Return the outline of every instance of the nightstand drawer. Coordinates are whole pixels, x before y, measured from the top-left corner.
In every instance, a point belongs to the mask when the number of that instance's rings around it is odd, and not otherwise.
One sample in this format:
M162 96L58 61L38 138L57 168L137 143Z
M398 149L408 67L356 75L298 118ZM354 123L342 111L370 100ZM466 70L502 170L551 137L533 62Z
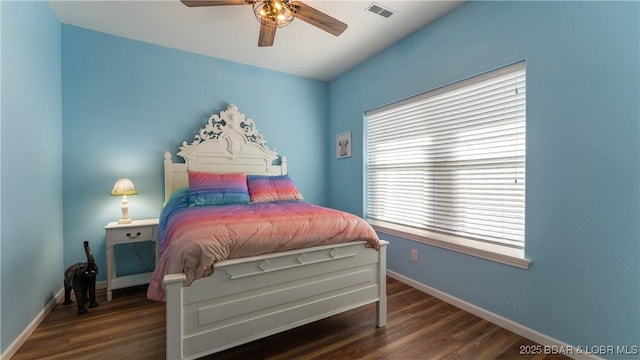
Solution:
M153 229L150 227L129 227L131 228L111 229L110 232L111 238L110 240L114 243L120 243L136 241L149 240L154 239L153 234Z

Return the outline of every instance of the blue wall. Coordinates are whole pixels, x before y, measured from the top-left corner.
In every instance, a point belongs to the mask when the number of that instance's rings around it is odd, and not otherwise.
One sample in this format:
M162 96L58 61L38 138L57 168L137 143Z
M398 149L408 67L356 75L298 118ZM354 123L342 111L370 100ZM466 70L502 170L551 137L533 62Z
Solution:
M164 195L162 162L164 151L176 152L183 141L191 141L212 113L218 113L230 103L236 104L241 112L252 118L271 146L287 157L290 173L307 201L320 204L328 204L326 178L328 149L326 144L328 116L328 83L248 66L113 36L68 25L62 25L62 65L64 129L64 244L65 264L83 259L82 240L90 240L99 268L106 270L104 224L120 218L120 199L109 195L116 179L128 176L134 183L140 195L129 197L129 216L134 219L158 218ZM138 272L143 269L130 248L119 246L117 268L124 273ZM150 249L141 248L141 254L151 254ZM143 258L143 263L152 264L152 258ZM101 271L100 279L105 280L105 271Z
M1 337L1 351L6 349L62 287L63 258L62 199L62 135L60 53L60 23L48 5L43 2L11 2L1 1L1 91L2 95L1 118L1 220L1 287L0 291Z
M346 130L354 131L353 158L330 161L330 206L363 214L363 113L367 110L523 59L527 60L527 131L526 256L534 261L527 271L399 238L380 234L391 241L388 266L392 270L572 345L640 345L640 126L640 2L470 2L334 80L330 86L330 144L336 134ZM409 262L411 247L420 250L420 263Z

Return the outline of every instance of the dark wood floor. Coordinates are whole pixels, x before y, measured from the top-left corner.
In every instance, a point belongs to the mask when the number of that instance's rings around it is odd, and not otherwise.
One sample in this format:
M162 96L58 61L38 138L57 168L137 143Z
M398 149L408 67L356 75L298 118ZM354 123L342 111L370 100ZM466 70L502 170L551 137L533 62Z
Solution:
M369 305L207 357L202 359L374 359L378 360L397 359L568 359L557 355L521 355L521 348L536 344L530 341L397 281L388 279L388 322L385 328L375 328L375 305ZM81 316L77 316L75 305L58 304L12 359L120 359L155 360L165 358L165 304L146 300L146 288L140 287L114 292L112 302L106 302L104 290L99 292L100 306Z

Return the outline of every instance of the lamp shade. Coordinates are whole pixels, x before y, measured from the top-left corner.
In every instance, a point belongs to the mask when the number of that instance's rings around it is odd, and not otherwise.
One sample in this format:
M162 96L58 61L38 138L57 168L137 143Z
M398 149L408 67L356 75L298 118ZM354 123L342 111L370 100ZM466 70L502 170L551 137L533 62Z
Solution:
M138 193L134 185L131 180L127 179L120 179L116 181L116 182L111 193L111 195L117 196L128 195L137 195Z

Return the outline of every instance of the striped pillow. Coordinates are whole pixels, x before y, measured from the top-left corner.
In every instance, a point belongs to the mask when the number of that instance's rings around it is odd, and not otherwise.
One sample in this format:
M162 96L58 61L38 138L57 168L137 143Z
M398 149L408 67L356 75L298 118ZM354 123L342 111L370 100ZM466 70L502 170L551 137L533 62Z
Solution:
M188 202L190 207L196 206L234 204L244 204L249 203L250 199L247 186L247 175L242 173L222 174L193 171L188 171L189 185L189 198Z
M247 179L250 198L251 203L263 202L302 200L303 198L293 181L288 175L273 176L253 175L249 175Z

